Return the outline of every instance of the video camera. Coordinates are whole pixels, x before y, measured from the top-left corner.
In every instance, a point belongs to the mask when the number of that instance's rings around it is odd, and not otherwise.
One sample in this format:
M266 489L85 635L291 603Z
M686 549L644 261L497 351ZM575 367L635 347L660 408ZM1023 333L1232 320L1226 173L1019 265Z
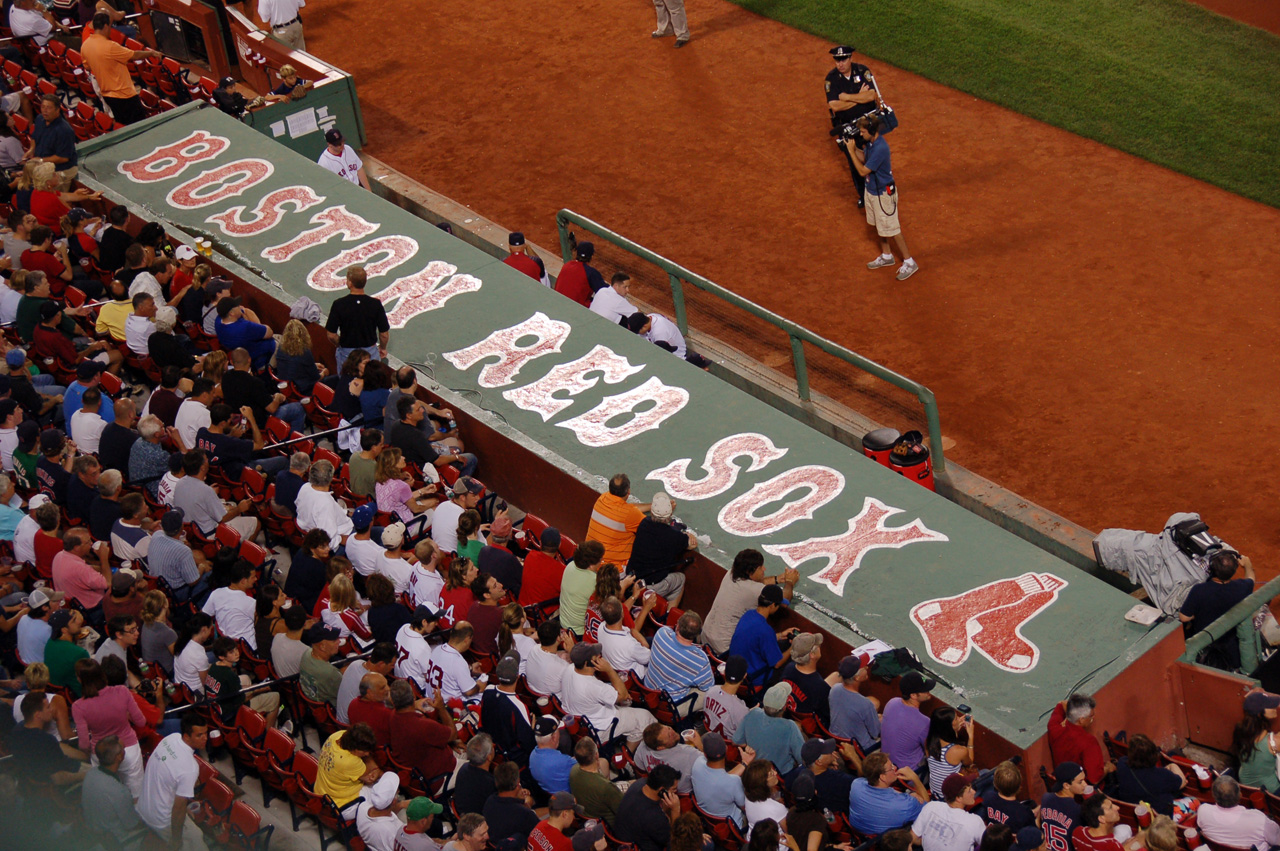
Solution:
M891 106L882 104L878 110L859 117L854 121L844 124L837 132L839 138L846 143L853 141L859 145L862 141L861 131L871 116L878 116L881 123L881 136L896 128L899 124L896 113Z

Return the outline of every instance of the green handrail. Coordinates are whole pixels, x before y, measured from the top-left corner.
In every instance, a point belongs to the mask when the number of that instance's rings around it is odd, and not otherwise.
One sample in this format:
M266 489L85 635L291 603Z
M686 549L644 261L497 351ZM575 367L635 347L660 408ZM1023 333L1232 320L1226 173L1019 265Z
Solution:
M675 321L683 334L689 334L683 286L685 282L765 321L786 333L790 341L798 395L802 401L809 402L811 395L804 347L807 343L890 384L914 394L924 408L935 470L942 473L946 470L938 408L935 396L929 388L827 339L749 300L622 236L591 219L564 208L556 214L562 259L567 263L572 257L568 226L574 225L658 267L667 273L671 284Z
M1197 656L1213 642L1233 631L1242 623L1252 619L1257 609L1269 605L1272 599L1280 595L1280 576L1258 588L1242 601L1238 603L1200 632L1186 639L1185 651L1179 661L1195 664Z

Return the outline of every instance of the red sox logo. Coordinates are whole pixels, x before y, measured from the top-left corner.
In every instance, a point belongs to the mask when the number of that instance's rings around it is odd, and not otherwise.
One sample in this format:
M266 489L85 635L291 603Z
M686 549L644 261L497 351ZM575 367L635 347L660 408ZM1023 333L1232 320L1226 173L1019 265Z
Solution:
M924 638L930 656L944 665L955 667L965 662L973 648L1003 670L1013 673L1024 673L1036 667L1040 654L1039 648L1025 639L1020 632L1024 625L1054 602L1067 582L1051 574L1026 573L1020 576L991 582L956 596L922 602L911 609L910 616Z

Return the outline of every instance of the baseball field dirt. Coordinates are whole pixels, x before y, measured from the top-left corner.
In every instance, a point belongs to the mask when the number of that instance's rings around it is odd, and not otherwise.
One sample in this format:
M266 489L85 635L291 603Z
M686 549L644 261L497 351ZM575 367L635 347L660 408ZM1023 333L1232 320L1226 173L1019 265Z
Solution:
M1194 0L1200 5L1220 14L1273 33L1280 34L1280 4L1266 0Z
M828 44L718 0L690 0L693 43L677 51L671 39L652 40L653 8L647 0L600 4L554 0L442 5L314 0L307 6L307 46L355 76L373 156L546 246L556 246L554 215L563 206L582 213L754 300L931 387L939 398L948 457L1089 528L1124 527L1157 530L1174 510L1195 510L1270 577L1280 553L1280 529L1270 489L1280 466L1280 354L1274 282L1280 265L1280 212L868 59L903 125L890 136L904 234L922 269L902 284L890 270L867 271L878 245L854 203L847 167L831 140L821 85L830 64ZM701 299L693 300L691 322L786 370L786 340ZM816 388L900 426L918 414L911 406L835 365L816 360ZM663 282L641 278L640 297L662 303ZM619 258L602 252L596 259L607 278Z

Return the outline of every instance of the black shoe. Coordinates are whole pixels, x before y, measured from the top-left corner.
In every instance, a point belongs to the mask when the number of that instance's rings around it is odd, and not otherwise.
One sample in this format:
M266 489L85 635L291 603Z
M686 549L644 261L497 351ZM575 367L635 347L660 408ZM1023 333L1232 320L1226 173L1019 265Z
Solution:
M857 201L857 206L860 210L865 208L865 202L863 198L859 198Z

